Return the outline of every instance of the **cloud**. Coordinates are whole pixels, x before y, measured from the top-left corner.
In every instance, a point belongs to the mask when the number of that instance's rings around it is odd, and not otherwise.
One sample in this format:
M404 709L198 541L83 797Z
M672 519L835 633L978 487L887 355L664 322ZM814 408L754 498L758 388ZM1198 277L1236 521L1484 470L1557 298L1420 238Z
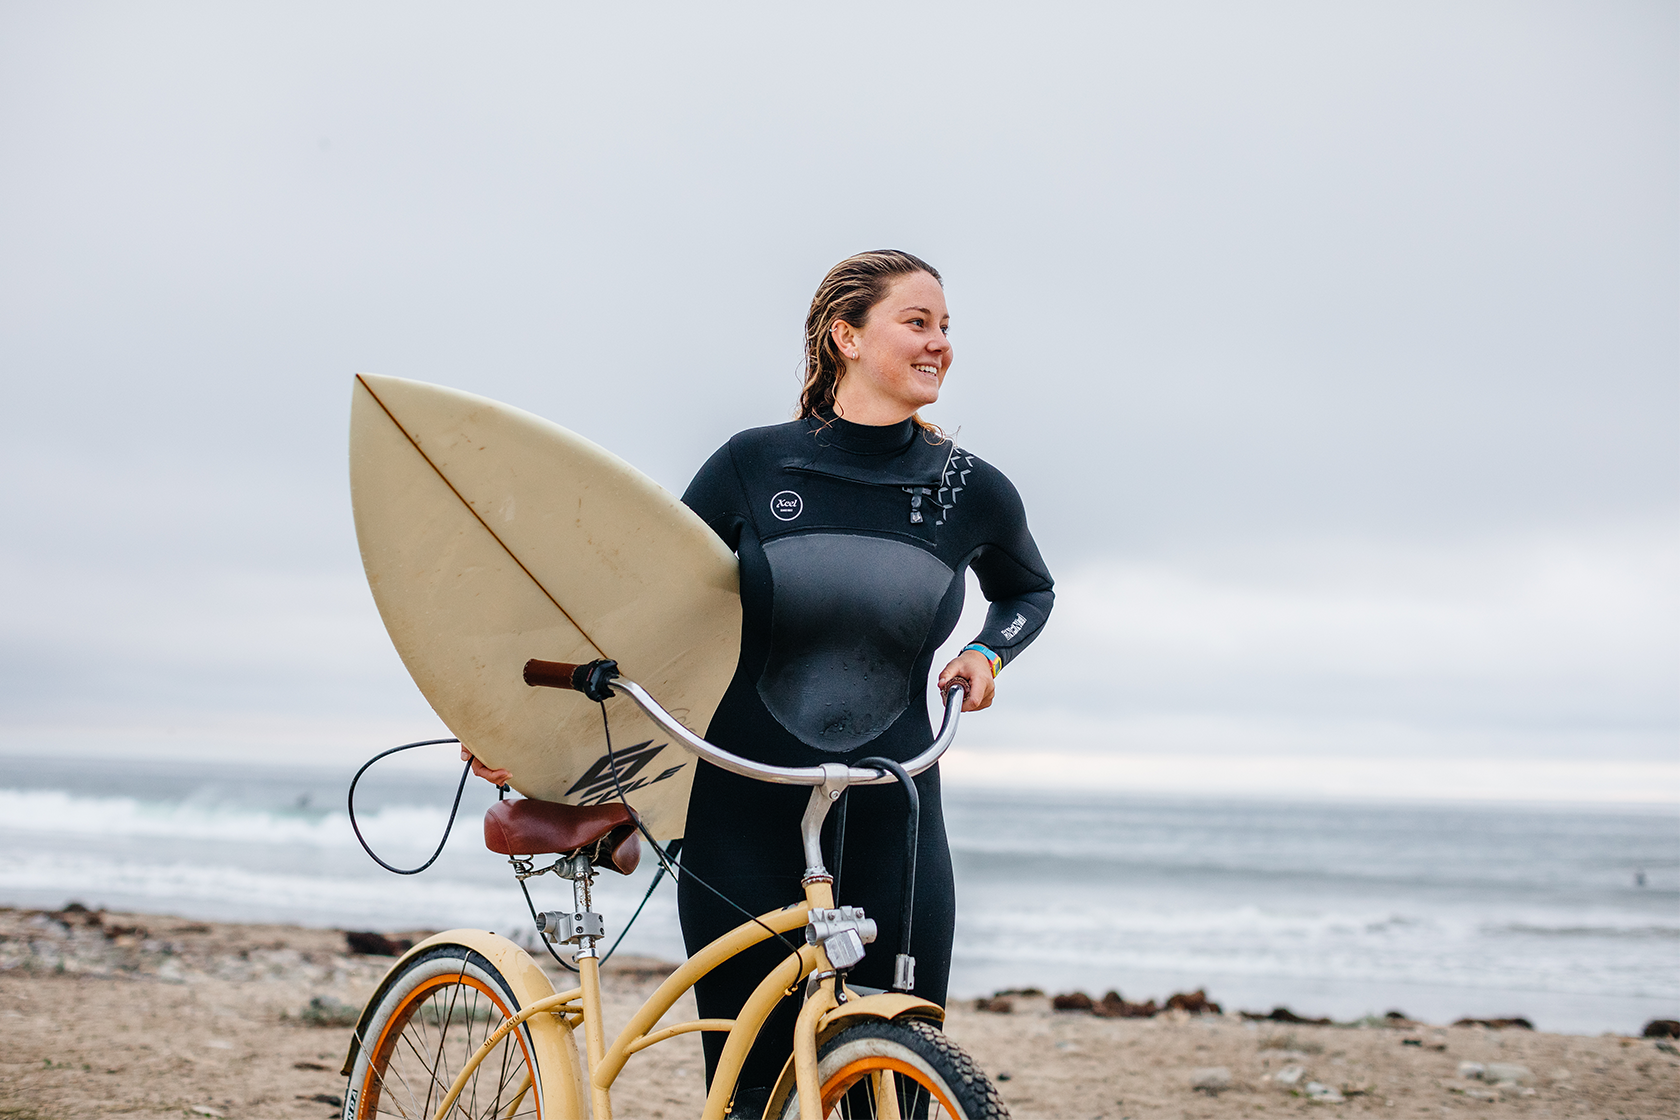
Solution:
M1087 754L1379 758L1573 759L1636 762L1671 760L1680 737L1680 591L1671 573L1680 568L1680 530L1666 523L1603 526L1593 534L1441 543L1305 540L1172 558L1125 559L1076 566L1059 579L1057 608L1043 637L1002 678L998 713L973 720L966 741L1002 750L1040 749Z
M977 748L1053 741L1056 750L1397 754L1451 750L1492 757L1649 758L1674 736L1677 336L1680 155L1673 6L1267 6L1208 18L1184 5L946 6L925 67L878 48L906 36L895 7L862 5L839 25L819 9L481 10L376 2L355 7L6 7L0 14L0 348L9 419L0 492L0 724L35 736L120 726L154 744L189 726L201 747L431 719L390 650L360 580L345 483L344 434L350 375L364 369L450 384L531 409L588 435L676 491L730 432L787 416L805 304L824 267L855 249L896 243L934 260L949 278L958 360L935 417L1017 482L1062 591L1061 606L1040 646L1009 671L998 710L969 723Z

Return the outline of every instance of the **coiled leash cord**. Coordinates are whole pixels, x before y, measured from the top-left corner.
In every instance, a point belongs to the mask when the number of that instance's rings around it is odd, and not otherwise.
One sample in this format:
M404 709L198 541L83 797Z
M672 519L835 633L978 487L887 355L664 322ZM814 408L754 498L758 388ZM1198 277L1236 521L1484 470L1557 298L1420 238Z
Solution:
M398 868L385 861L374 852L359 829L354 801L355 790L361 778L373 764L390 755L415 748L434 745L459 744L459 739L447 738L419 741L401 745L378 753L360 767L350 783L347 799L349 819L358 842L369 857L382 868L399 875L415 875L429 868L440 856L452 831L467 780L471 772L471 761L465 764L456 789L448 820L437 848L423 864L413 869ZM661 865L637 909L601 961L603 965L610 959L634 924L671 866L667 857L676 855L681 840L673 840L668 851L661 849L649 834L648 839L659 859ZM539 938L551 957L563 967L575 974L578 970L558 955L546 938ZM525 882L520 879L519 883L534 923L536 919L536 910ZM614 779L617 784L616 760L612 762ZM500 793L505 796L507 785L498 787ZM623 801L622 788L619 799Z
M399 875L415 875L429 868L441 854L452 830L467 778L471 772L471 762L464 766L443 835L431 857L418 867L411 869L401 869L386 862L373 851L361 833L357 823L354 796L357 784L365 772L376 762L390 755L423 746L460 743L459 739L447 738L414 742L386 750L372 757L359 769L350 784L348 795L348 807L350 823L358 841L366 853L382 868Z

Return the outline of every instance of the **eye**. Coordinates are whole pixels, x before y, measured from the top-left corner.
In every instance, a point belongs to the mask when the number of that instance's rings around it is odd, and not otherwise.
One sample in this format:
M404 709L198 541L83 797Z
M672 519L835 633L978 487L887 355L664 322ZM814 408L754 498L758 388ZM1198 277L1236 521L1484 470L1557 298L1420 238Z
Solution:
M925 326L925 320L918 317L910 319L909 323L919 328Z

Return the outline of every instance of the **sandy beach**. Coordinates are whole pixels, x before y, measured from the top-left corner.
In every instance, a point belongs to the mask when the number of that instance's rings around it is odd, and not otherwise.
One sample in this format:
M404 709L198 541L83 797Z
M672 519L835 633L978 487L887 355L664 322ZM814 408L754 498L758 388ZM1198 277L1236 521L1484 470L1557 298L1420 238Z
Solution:
M338 1115L347 1028L317 1023L339 1006L360 1007L392 959L349 952L344 932L283 926L206 923L154 915L0 910L0 1118L7 1120L85 1116L327 1119ZM1223 1118L1260 1114L1593 1116L1654 1118L1680 1116L1680 1058L1671 1042L1618 1036L1578 1037L1512 1029L1418 1024L1326 1026L1246 1021L1236 1014L1165 1013L1150 1019L1101 1018L1086 1012L1053 1010L1048 996L1012 995L985 1012L971 1000L953 1002L946 1031L981 1062L1016 1118ZM698 1042L686 1036L644 1052L614 1096L618 1116L660 1118L697 1116L704 1096ZM669 966L633 958L609 965L609 1020L617 1026L650 991ZM672 1016L692 1016L692 1005L679 1004Z

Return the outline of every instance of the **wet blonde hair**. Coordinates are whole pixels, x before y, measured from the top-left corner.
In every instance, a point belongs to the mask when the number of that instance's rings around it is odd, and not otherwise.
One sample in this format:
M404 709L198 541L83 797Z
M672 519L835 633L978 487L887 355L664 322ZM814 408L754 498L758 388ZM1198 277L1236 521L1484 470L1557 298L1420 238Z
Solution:
M942 285L943 281L938 271L920 258L901 250L886 249L855 254L832 267L823 279L812 300L805 327L804 383L796 409L796 417L802 419L834 415L836 390L845 372L845 360L832 336L832 325L842 321L861 329L871 309L886 297L894 279L923 271ZM941 429L916 415L911 418L924 432L942 438Z

